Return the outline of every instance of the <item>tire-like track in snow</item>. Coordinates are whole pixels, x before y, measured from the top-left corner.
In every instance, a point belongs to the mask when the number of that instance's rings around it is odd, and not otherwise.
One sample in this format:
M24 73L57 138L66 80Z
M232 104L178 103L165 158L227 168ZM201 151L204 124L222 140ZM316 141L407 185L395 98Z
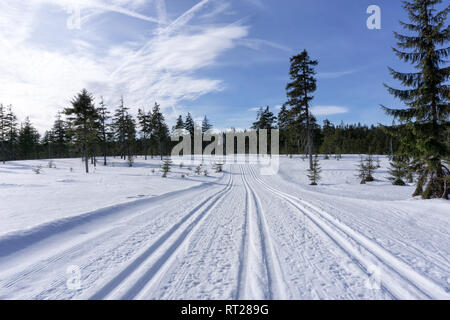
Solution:
M378 280L382 288L386 291L393 297L399 299L449 299L450 295L441 287L428 278L419 273L368 238L352 229L338 220L328 213L307 202L289 194L283 192L270 186L257 176L254 168L250 166L250 173L254 181L264 188L286 201L293 206L304 215L320 229L327 236L335 243L359 265L363 271L369 275L378 270Z

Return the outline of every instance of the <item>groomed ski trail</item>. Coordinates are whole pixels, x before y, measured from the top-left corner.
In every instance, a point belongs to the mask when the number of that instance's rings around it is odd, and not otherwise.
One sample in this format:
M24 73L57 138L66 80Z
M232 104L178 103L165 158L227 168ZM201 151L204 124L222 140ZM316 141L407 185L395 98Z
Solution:
M383 289L389 293L393 298L406 300L417 299L450 299L450 295L441 287L431 280L412 269L412 268L366 237L350 228L328 213L306 201L274 188L267 184L262 179L258 177L253 166L251 166L250 171L255 181L274 194L284 199L289 203L296 208L318 227L358 264L370 277L376 271L376 277Z

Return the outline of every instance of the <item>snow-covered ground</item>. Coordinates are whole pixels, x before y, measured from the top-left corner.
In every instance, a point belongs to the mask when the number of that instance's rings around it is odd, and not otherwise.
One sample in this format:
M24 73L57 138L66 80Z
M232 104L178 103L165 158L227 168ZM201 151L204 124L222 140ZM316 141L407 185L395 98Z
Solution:
M272 176L261 176L257 164L226 164L224 173L216 174L211 167L212 159L205 162L209 175L196 175L193 168L175 166L165 180L158 171L162 161L137 159L131 169L125 161L111 158L109 167L98 166L92 174L84 174L81 159L55 160L56 168L48 168L48 161L19 161L0 165L0 299L393 299L450 299L450 204L443 200L426 201L410 198L415 186L400 187L392 186L387 179L387 158L380 158L382 167L375 173L376 182L360 185L356 176L359 156L345 156L342 160L322 160L322 180L318 187L309 186L306 174L307 162L298 157L282 157L279 174ZM43 168L41 174L35 174L32 169L40 164Z

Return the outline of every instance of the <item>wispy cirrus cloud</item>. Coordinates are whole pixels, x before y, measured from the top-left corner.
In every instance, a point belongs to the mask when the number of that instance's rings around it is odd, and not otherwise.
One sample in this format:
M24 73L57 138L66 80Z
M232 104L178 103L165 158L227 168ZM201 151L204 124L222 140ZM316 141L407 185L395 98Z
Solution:
M352 70L348 70L332 72L320 72L317 74L317 78L322 79L334 79L338 78L358 72L360 70L353 69Z
M150 107L157 100L173 119L177 112L176 107L182 100L194 100L203 95L223 90L226 86L221 79L216 79L197 75L198 71L215 64L219 56L239 45L238 41L248 36L248 27L238 23L225 25L190 23L201 14L214 13L213 17L227 8L220 7L220 2L205 0L200 1L173 20L169 22L164 0L156 0L150 1L154 6L155 17L142 16L131 11L143 5L146 1L132 0L90 1L62 0L30 0L31 7L18 3L0 3L0 95L3 103L12 103L20 118L31 115L33 121L41 131L49 127L57 110L68 105L71 99L83 86L98 96L103 95L110 107L115 107L121 94L125 96L126 103L133 109L146 106ZM132 37L129 42L104 41L100 43L93 42L82 37L85 33L89 33L89 21L74 36L70 43L73 49L69 51L67 41L59 47L54 43L51 50L46 43L37 43L31 39L31 34L38 32L36 28L40 22L39 9L44 5L58 6L62 9L74 3L82 6L83 10L99 15L115 12L147 22L154 32L145 38L137 41ZM63 9L53 14L68 16ZM98 51L99 44L107 50ZM203 15L202 20L209 18Z
M313 115L320 116L326 116L340 114L344 114L349 112L349 110L347 107L339 106L315 106L311 108L311 112Z

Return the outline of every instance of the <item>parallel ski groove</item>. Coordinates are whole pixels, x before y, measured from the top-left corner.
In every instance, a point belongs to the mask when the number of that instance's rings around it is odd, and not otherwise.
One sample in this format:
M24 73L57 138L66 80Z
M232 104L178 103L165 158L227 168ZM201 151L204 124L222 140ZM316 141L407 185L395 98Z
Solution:
M254 204L253 210L256 217L258 232L260 238L262 255L265 265L267 277L267 283L268 287L267 296L263 297L257 297L255 298L272 299L285 299L286 289L284 285L285 283L278 258L273 250L272 238L269 231L260 200L254 189L247 180L243 167L241 165L242 178L248 195L251 195L252 201ZM249 214L251 214L251 210L249 210Z
M390 279L381 279L382 286L393 296L400 299L427 299L431 298L436 299L449 299L450 295L442 288L429 279L418 273L375 243L352 229L335 220L327 213L306 202L272 187L256 176L255 172L253 172L254 179L267 189L282 198L286 200L304 214L326 234L331 239L336 243L359 264L366 273L371 264L371 262L358 252L358 251L346 237L350 239L372 254L383 266L383 276ZM405 283L409 290L402 286L394 286L393 283ZM412 278L417 278L419 282Z
M153 273L146 272L143 277L149 281L171 255L183 242L194 227L208 213L221 198L231 190L232 184L232 176L230 173L230 177L226 187L219 191L209 198L203 201L190 212L180 221L164 234L135 259L130 263L118 274L94 294L89 298L93 300L98 300L107 298L121 289L127 281L131 281L135 282L133 286L125 292L122 298L130 299L134 297L142 290L146 283L142 283L141 279L134 281L132 275L135 272L150 259L158 255L159 251L162 251L159 258L149 271L153 271ZM181 233L178 237L173 240L172 246L167 250L161 248L168 240L177 235L177 233ZM190 218L197 216L194 221L188 224Z

